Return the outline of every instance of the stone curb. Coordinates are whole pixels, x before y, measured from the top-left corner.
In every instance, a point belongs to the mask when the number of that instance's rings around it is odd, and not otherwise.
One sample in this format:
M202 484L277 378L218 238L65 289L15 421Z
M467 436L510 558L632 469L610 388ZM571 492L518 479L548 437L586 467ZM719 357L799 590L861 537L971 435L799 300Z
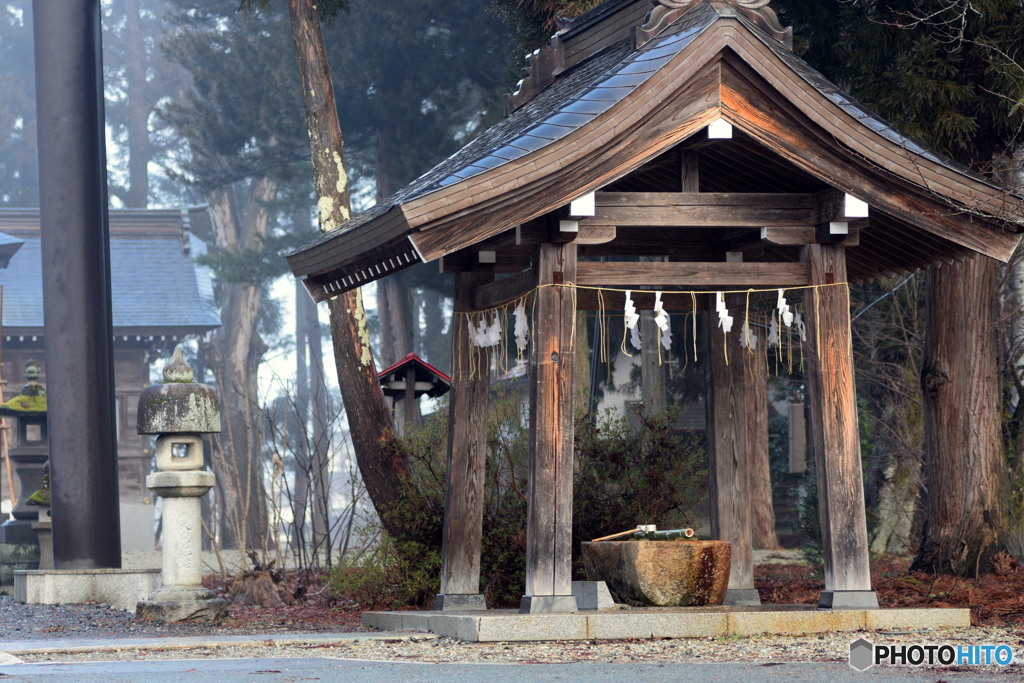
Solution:
M349 642L382 641L387 642L437 639L437 635L425 633L366 632L368 633L288 634L245 635L200 637L132 638L111 638L107 639L0 641L0 652L16 656L25 655L100 652L112 652L126 650L179 650L201 648L319 645Z

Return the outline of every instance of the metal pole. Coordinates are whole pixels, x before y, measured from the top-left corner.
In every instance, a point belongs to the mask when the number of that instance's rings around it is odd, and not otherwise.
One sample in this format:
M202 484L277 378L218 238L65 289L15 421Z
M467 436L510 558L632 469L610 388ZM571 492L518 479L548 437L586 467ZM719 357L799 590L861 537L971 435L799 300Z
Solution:
M54 561L56 569L120 568L120 541L112 347L112 330L99 0L33 0L44 304L44 325L51 471Z

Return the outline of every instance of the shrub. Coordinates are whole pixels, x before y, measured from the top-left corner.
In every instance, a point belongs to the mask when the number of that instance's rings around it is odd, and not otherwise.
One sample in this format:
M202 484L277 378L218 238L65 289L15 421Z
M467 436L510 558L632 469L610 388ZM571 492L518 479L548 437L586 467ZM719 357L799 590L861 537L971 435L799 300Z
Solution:
M577 421L574 475L573 537L574 575L583 578L578 544L598 535L627 529L644 522L669 527L691 523L707 483L702 439L673 431L677 411L655 414L642 409L630 419L606 413L595 424L583 419ZM344 561L332 569L329 585L332 592L366 606L430 605L439 589L447 435L447 413L443 406L421 429L401 442L413 466L414 477L402 502L382 514L405 531L400 539L384 537L373 553L357 562ZM528 470L528 430L523 402L516 394L491 399L485 484L481 576L482 589L490 606L515 606L524 592Z

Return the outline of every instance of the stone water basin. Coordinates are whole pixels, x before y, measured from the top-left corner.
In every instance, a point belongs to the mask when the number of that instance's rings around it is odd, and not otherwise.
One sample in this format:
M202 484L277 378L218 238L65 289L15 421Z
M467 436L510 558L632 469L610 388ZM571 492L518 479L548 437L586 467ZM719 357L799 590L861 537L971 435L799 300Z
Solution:
M588 579L594 581L605 581L616 602L634 605L665 606L698 606L722 604L728 585L731 554L731 545L724 540L640 540L585 542L581 544L582 556Z

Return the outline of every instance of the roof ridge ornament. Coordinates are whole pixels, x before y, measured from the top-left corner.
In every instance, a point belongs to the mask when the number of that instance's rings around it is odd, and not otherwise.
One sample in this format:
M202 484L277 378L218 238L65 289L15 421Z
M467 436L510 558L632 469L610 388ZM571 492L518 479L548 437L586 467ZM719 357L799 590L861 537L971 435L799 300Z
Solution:
M725 12L734 11L738 12L789 49L792 50L792 27L783 28L774 10L768 6L771 0L706 0L718 13L724 16ZM655 7L647 13L642 25L636 28L634 36L634 47L639 48L654 38L684 15L691 9L705 0L650 0Z
M522 72L522 78L518 83L516 91L506 96L506 116L522 106L529 100L554 82L555 78L564 70L564 54L559 35L555 34L551 39L549 43L535 50L526 56L526 65Z

